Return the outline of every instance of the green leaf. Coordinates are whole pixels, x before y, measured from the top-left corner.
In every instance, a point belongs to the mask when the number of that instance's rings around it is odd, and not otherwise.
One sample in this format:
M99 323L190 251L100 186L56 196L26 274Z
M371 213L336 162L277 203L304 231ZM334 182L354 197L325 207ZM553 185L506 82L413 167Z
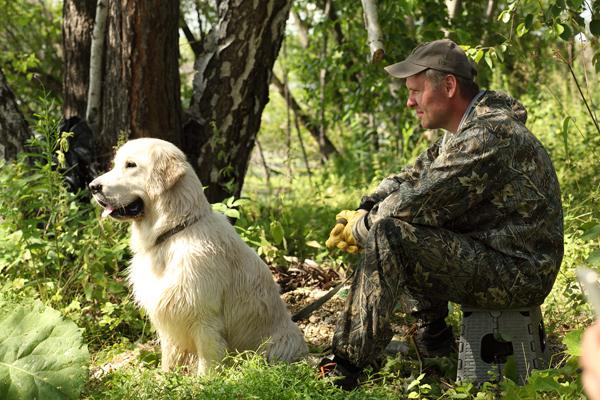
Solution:
M573 36L573 32L572 28L568 25L563 25L564 30L560 35L561 39L567 41Z
M516 32L518 37L522 37L523 36L528 32L528 28L527 28L525 23L520 23L517 27Z
M528 14L525 18L525 26L528 30L532 27L534 19L534 15L532 14Z
M514 356L512 355L508 357L506 362L503 367L503 376L514 381L514 382L518 382L519 376L518 374L516 361Z
M535 389L537 393L544 392L560 392L562 387L560 383L555 380L553 374L554 371L550 370L534 370L531 375L528 379L528 385Z
M549 11L553 17L557 17L561 14L562 10L562 9L559 5L555 4L554 5L550 7Z
M493 63L492 58L490 52L491 51L489 51L485 53L484 59L486 63L489 67L491 69L493 69Z
M556 34L559 36L565 31L564 26L559 23L555 23L553 28Z
M482 49L478 49L476 53L474 58L474 62L477 63L482 59L484 55L484 51Z
M501 46L494 47L494 53L499 60L500 62L504 62L504 53L506 50L506 46L504 45L499 45Z
M566 352L571 355L577 357L581 355L581 345L580 345L583 333L583 327L569 332L565 335L563 339L563 343L567 348Z
M600 36L600 19L592 19L589 24L589 28L591 33L596 36Z
M586 241L593 240L599 237L600 237L600 224L595 224L594 226L588 227L583 228L584 232L581 238L582 239Z
M504 11L503 11L500 16L501 19L503 23L506 23L510 22L511 16L510 12Z
M7 400L42 399L47 400L78 399L87 375L86 367L89 361L89 353L82 341L81 332L73 322L63 319L58 311L44 306L37 302L32 308L20 306L0 319L0 398Z
M306 244L309 247L315 248L319 249L323 247L320 243L314 240L313 240L306 242Z
M410 382L406 389L407 391L410 390L416 386L418 386L423 378L424 378L425 374L420 374L417 378Z
M280 222L276 221L272 221L270 225L270 232L275 243L279 244L283 243L284 239L284 231L283 227Z
M226 209L224 213L227 217L235 219L239 219L240 217L240 213L237 209L231 208L227 209Z
M596 249L592 251L592 252L585 261L589 264L600 265L600 249Z

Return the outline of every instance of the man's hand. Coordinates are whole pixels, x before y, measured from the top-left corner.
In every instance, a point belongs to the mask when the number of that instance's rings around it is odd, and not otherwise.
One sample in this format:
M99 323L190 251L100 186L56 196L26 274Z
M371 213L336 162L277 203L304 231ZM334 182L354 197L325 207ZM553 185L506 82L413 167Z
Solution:
M349 219L355 211L348 210L344 210L336 215L336 223L334 227L330 233L329 237L326 242L326 246L329 248L333 248L337 247L339 243L343 241L343 237L342 236L344 229L348 223Z
M336 224L332 230L326 244L327 248L332 248L336 247L342 250L352 254L359 252L360 249L352 233L352 230L357 221L361 219L367 212L366 210L358 210L354 211L350 210L344 210L336 215Z

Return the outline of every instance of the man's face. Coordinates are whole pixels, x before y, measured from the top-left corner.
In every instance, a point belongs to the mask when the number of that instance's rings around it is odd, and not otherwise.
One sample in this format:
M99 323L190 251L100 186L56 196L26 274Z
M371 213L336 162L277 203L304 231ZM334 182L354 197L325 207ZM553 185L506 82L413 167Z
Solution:
M426 76L425 71L418 74L411 76L406 79L406 85L409 92L407 103L407 107L414 109L422 127L428 129L447 128L450 117L449 108L449 99L445 87L444 80L435 86Z

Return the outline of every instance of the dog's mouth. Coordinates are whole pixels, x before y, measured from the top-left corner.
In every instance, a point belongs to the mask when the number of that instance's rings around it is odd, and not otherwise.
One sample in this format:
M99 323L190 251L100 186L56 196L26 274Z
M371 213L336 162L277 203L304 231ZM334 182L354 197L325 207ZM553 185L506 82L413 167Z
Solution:
M104 209L102 213L102 217L107 217L109 216L116 219L135 219L143 216L144 212L144 204L141 198L138 198L132 202L125 206L115 207L100 199L96 198L97 201Z

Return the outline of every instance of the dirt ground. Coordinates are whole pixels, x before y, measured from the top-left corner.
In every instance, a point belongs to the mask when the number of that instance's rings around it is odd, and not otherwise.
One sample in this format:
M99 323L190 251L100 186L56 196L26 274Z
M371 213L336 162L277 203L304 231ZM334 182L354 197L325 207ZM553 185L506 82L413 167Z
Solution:
M271 267L272 272L282 291L282 297L293 315L326 294L340 283L345 283L335 295L305 318L296 322L303 332L311 353L317 357L321 354L329 354L332 339L337 319L344 307L345 297L350 283L344 271L336 271L322 267L312 260L305 260L301 262L292 260L291 265L287 269ZM395 334L394 339L387 350L392 354L408 351L405 339L407 329L399 324L393 324L392 328Z
M309 260L302 262L295 262L285 270L281 268L271 268L282 292L282 297L293 315L305 307L326 294L339 283L345 280L345 275L332 270L325 270L316 263ZM348 287L343 287L338 293L320 307L311 313L309 317L296 322L303 332L309 346L313 350L326 352L330 344L338 315L343 308L344 304L343 294Z
M272 272L281 289L282 297L293 315L324 295L347 278L344 271L336 271L322 267L312 260L299 261L291 258L290 263L286 268L278 267L271 267ZM323 355L330 355L331 340L333 336L337 319L344 307L345 297L349 284L349 280L338 293L313 312L306 318L296 322L303 332L311 354L309 360L316 364ZM119 355L109 362L92 368L92 377L97 379L112 371L139 359L141 353L148 351L159 351L158 341L152 341L137 348ZM401 353L406 354L410 351L406 339L409 335L409 328L399 319L392 324L395 336L387 350L388 355ZM550 335L548 342L552 354L560 353L564 348L555 335ZM552 364L560 364L560 358L553 360Z

